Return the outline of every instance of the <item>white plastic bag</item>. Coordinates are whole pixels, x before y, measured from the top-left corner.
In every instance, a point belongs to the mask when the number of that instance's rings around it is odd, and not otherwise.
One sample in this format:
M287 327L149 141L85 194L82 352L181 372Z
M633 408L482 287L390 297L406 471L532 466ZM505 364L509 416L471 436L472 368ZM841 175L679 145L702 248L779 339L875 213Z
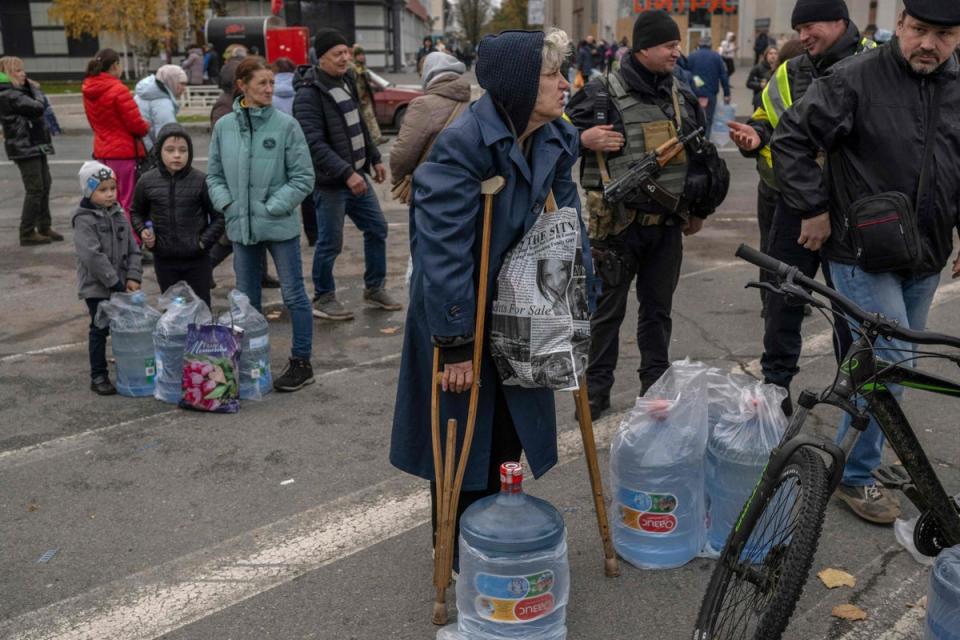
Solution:
M712 129L709 133L709 140L719 148L723 148L733 143L728 135L730 130L727 122L735 120L737 104L730 104L718 103L716 106L712 125Z
M575 208L566 207L554 212L543 212L517 245L507 253L497 279L491 319L490 340L491 353L501 378L506 385L563 390L578 389L578 380L585 372L589 350L590 327L585 268L583 262L579 215Z
M918 515L909 519L897 518L894 524L894 533L897 541L911 556L918 563L925 566L932 566L934 563L934 558L921 554L914 544L914 530L919 519Z
M153 330L153 341L156 358L156 389L153 395L159 400L173 404L178 404L182 396L183 354L185 348L188 325L192 323L199 324L208 324L213 320L209 307L200 299L186 282L180 281L168 288L158 301L160 306L166 309Z
M642 568L671 568L680 566L697 556L702 547L705 533L704 458L707 441L707 367L688 360L675 363L637 402L616 433L611 444L611 480L615 513L613 525L613 542L618 553L628 562Z

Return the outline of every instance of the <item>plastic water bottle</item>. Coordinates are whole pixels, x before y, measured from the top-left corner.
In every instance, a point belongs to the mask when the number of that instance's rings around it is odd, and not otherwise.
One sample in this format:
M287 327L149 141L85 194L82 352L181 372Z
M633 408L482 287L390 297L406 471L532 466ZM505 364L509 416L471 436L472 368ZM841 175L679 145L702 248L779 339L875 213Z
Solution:
M153 395L155 389L156 365L152 331L157 321L157 316L147 312L145 295L139 290L130 297L131 303L138 307L144 307L143 314L126 317L120 327L111 323L112 350L116 361L117 371L117 391L123 395L137 397Z
M269 325L265 317L251 305L247 296L238 290L232 290L229 295L230 310L221 314L219 323L233 326L243 332L241 350L239 359L240 375L240 399L245 400L260 400L263 396L273 390L270 360Z
M159 322L153 333L153 338L156 363L156 386L155 397L161 401L173 404L178 404L182 396L182 383L183 357L186 341L186 327L181 331L164 331ZM185 297L176 296L172 300L167 312L173 314L180 314L186 303Z
M728 536L739 516L744 504L751 494L759 479L769 458L769 452L742 451L726 449L722 445L716 446L712 440L707 449L706 482L710 498L710 514L708 530L708 541L712 548L718 551L722 549ZM722 429L722 422L717 426Z
M522 490L522 469L519 463L504 463L501 467L501 493L478 501L470 506L460 520L460 574L457 583L458 630L462 636L471 640L497 640L511 638L546 640L563 640L566 636L565 615L569 592L569 568L563 518L555 508L544 500L526 495Z
M960 545L941 551L935 562L932 570L927 602L927 614L924 640L960 640Z
M680 429L675 423L667 401L656 401L654 413L656 437L633 437L634 433L624 430L617 435L625 440L612 447L613 500L617 509L612 532L614 547L621 557L635 566L648 569L662 569L680 567L696 557L702 547L705 517L703 449L671 438L671 434L696 434L696 429Z

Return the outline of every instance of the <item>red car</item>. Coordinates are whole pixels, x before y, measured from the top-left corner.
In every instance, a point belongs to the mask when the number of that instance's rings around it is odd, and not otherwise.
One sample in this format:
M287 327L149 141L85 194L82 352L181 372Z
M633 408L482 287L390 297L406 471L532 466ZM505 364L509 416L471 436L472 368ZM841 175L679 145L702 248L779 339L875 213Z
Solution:
M415 98L424 95L424 92L411 86L407 87L401 87L368 70L373 95L375 115L379 125L399 129L402 124L408 103Z

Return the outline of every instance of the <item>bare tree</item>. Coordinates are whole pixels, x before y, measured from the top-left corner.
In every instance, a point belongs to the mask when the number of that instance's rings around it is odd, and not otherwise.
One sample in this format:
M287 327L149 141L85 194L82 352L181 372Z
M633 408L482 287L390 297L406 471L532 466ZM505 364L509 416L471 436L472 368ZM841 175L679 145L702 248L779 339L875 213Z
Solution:
M456 8L466 39L470 41L475 47L479 41L484 27L490 19L491 9L492 5L490 0L457 0Z

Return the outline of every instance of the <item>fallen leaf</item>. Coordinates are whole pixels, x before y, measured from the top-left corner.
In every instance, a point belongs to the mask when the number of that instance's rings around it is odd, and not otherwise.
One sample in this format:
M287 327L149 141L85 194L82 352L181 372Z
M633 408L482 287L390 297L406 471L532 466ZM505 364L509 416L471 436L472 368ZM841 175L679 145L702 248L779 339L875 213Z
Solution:
M867 613L863 610L855 605L849 604L842 604L834 607L831 612L832 616L843 619L853 621L865 620L867 617Z
M922 597L915 603L907 603L907 608L912 608L927 609L927 597L926 595Z
M823 583L829 589L833 589L842 586L855 587L856 583L855 577L844 571L832 568L828 568L819 572L817 575Z
M27 508L28 513L29 512L34 512L38 510L40 508L35 504L29 504Z
M389 335L393 335L397 333L399 331L400 327L396 326L392 327L388 327L380 330L381 333Z

